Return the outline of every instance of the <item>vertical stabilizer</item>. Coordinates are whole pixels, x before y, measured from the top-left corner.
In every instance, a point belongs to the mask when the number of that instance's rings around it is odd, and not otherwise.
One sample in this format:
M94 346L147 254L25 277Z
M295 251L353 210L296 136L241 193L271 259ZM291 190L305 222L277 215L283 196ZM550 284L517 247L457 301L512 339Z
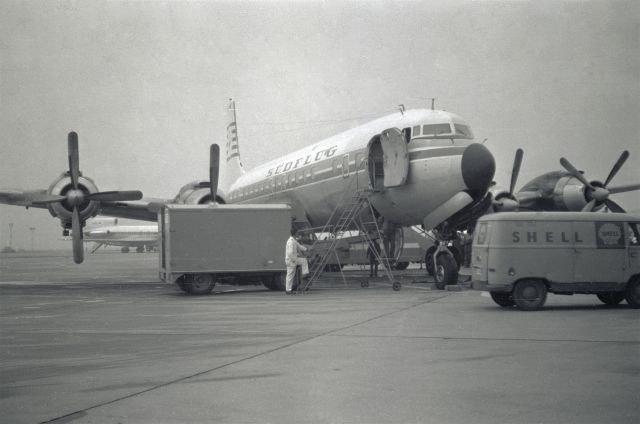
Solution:
M240 155L237 130L235 106L233 99L230 99L227 114L227 139L225 155L225 170L223 183L223 187L225 191L241 176L245 173L245 172L240 159Z

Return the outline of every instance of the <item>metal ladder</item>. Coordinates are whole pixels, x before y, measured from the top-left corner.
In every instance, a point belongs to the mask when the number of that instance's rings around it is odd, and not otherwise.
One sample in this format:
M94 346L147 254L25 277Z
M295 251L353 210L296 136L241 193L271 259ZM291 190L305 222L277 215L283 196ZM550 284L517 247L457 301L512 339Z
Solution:
M392 283L395 291L399 289L399 283L393 282L393 277L389 260L381 255L374 247L374 239L383 239L379 227L376 220L371 223L364 223L361 218L360 214L365 206L368 206L371 216L375 216L373 212L373 208L368 199L368 191L356 191L352 197L350 202L342 212L335 225L331 230L328 224L324 227L322 232L329 232L332 236L329 243L320 250L318 244L325 241L316 240L310 249L313 253L314 249L320 254L310 266L309 277L305 283L298 286L298 291L307 291L312 284L319 279L324 269L331 254L334 254L341 237L347 230L355 228L361 233L364 240L374 253L375 257L383 267L387 276ZM369 233L374 229L366 227L374 227L376 236L372 238ZM334 211L338 209L339 204Z

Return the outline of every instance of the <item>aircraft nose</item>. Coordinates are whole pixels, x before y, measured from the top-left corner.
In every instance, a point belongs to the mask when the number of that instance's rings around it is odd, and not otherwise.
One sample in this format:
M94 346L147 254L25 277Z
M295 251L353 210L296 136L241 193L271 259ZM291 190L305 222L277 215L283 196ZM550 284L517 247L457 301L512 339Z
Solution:
M489 150L482 144L475 143L468 146L463 152L461 164L461 169L464 182L468 189L474 191L486 191L490 185L495 173L495 159Z

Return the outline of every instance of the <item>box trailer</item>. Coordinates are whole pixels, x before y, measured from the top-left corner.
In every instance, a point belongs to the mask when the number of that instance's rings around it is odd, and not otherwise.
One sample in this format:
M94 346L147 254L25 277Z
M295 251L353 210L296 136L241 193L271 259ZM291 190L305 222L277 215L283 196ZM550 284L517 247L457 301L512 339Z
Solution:
M181 289L190 294L209 294L217 282L228 284L262 284L273 290L284 290L284 280L286 273L284 258L285 245L290 233L292 218L290 207L286 205L168 205L159 212L160 252L159 259L159 269L160 279L166 282L176 283Z

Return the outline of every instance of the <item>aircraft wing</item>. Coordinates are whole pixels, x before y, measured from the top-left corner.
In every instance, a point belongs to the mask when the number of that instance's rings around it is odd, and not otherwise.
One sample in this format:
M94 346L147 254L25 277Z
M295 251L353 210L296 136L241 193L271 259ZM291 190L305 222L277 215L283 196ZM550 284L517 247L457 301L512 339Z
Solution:
M168 199L148 198L141 198L143 199L132 201L100 201L99 206L98 213L102 215L156 222L158 212L162 206L172 201ZM31 190L23 191L22 190L0 190L0 204L4 204L16 206L43 208L47 208L49 204L64 201L65 197L53 194L48 194L47 189L37 190Z
M153 198L145 198L135 201L101 202L99 214L102 215L148 221L157 222L157 215L160 209L165 205L171 202L173 200Z
M46 208L46 200L55 201L52 196L47 194L47 190L31 190L27 191L13 190L8 190L0 191L0 203L4 204L29 207L33 207Z

